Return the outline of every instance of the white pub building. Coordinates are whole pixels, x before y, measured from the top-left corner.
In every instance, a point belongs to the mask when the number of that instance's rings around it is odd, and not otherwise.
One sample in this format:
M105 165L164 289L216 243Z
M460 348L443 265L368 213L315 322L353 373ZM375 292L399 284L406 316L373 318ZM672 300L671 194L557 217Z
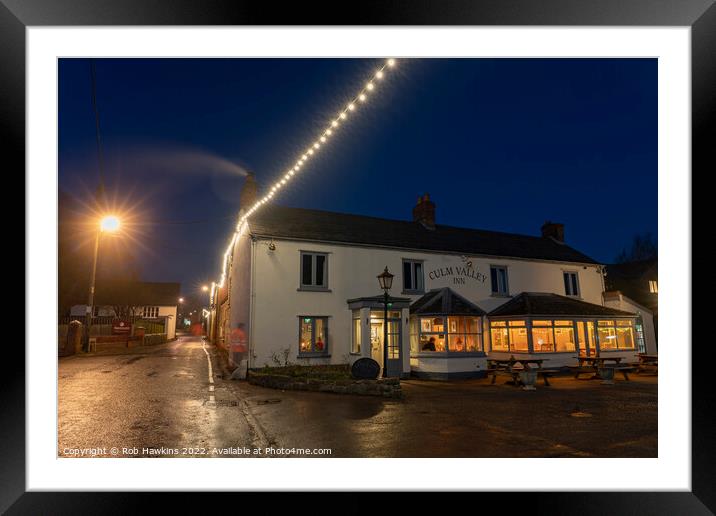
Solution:
M547 358L549 368L576 364L576 354L609 354L633 361L638 350L644 350L637 314L605 306L603 266L565 243L563 225L547 221L538 237L435 224L435 205L426 194L418 199L411 221L397 220L268 205L254 213L239 231L227 256L224 285L213 288L209 337L224 346L230 331L241 326L249 344L249 369L286 363L301 364L344 364L369 356L383 365L383 346L388 346L387 374L442 379L485 376L488 358ZM387 344L384 340L384 297L376 277L387 267L394 277L389 299ZM250 177L241 197L252 195L255 187Z

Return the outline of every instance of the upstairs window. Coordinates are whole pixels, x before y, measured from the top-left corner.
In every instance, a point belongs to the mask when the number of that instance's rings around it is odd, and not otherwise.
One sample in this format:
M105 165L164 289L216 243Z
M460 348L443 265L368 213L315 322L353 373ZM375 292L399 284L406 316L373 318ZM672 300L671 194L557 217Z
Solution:
M658 292L658 288L657 281L655 280L649 280L649 289L650 293L657 294Z
M327 290L327 254L323 253L305 252L301 252L301 289L312 290Z
M423 293L424 289L423 264L421 261L411 260L403 260L403 290L407 292Z
M578 272L564 272L563 275L565 290L565 295L579 297L580 295L578 277Z
M507 268L503 266L491 266L490 269L491 276L492 294L495 295L505 296L509 295L508 281Z

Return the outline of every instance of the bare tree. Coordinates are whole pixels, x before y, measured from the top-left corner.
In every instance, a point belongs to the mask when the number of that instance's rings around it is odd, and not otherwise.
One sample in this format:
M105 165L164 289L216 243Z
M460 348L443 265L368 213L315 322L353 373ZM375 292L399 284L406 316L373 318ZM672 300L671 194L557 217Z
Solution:
M623 263L635 261L640 261L658 258L658 248L656 240L650 232L646 232L646 233L634 235L630 249L623 249L617 256L615 260L616 263Z

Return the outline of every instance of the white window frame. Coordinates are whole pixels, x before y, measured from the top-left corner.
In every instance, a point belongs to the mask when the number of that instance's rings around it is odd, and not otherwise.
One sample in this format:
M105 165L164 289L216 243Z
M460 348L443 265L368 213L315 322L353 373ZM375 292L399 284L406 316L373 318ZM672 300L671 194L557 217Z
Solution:
M425 269L423 260L415 259L403 258L402 263L403 287L403 293L420 294L425 292L424 268ZM406 262L410 264L411 282L414 288L406 288L405 266ZM419 278L416 272L415 264L420 264L420 268L421 272Z
M492 296L505 297L509 297L509 276L508 267L504 265L491 264L490 267L491 293ZM498 290L496 291L494 290L494 286L492 283L492 270L504 270L504 291L499 290L500 277L499 273L496 273L497 284Z
M578 271L572 270L563 270L563 283L565 287L565 296L572 297L581 298L581 287L579 279L579 275ZM569 281L569 285L570 291L573 286L571 275L574 275L575 280L576 284L576 292L570 293L567 289L567 285L565 282L565 276L570 275Z
M299 290L316 291L328 291L328 277L329 269L328 265L329 257L328 259L329 253L303 250L300 251L299 268ZM308 284L304 284L303 270L304 256L312 256L311 275L311 279L312 283ZM317 256L324 256L323 275L323 284L319 285L315 283L317 276Z
M298 357L319 357L330 356L329 351L330 339L328 322L330 317L326 316L300 315L298 318L298 338L297 342L298 348ZM312 339L311 346L311 351L302 351L300 347L302 326L304 318L310 318L312 327L311 334ZM316 350L316 321L321 318L323 321L325 337L323 350Z

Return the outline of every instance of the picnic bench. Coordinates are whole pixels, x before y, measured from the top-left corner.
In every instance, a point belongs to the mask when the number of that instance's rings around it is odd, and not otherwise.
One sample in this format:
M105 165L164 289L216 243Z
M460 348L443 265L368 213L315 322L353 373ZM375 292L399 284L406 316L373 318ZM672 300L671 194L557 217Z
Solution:
M645 371L651 371L655 374L658 370L658 355L642 353L638 353L638 359L639 361L637 365L636 372L640 374Z
M629 364L621 364L622 357L594 356L580 355L576 357L579 366L571 366L575 373L574 378L578 379L581 373L592 373L591 379L603 379L598 371L608 368L623 374L625 381L630 381L628 373L636 370L636 366ZM614 365L607 364L606 362L614 362Z
M487 374L492 376L491 384L495 383L497 374L512 377L507 383L518 385L522 383L519 377L522 372L527 371L536 370L537 375L542 377L545 385L550 386L548 377L558 372L556 369L542 369L542 363L548 359L536 359L532 358L520 359L516 359L513 357L509 359L492 359L488 361L488 367ZM533 364L536 365L536 368L530 366Z

